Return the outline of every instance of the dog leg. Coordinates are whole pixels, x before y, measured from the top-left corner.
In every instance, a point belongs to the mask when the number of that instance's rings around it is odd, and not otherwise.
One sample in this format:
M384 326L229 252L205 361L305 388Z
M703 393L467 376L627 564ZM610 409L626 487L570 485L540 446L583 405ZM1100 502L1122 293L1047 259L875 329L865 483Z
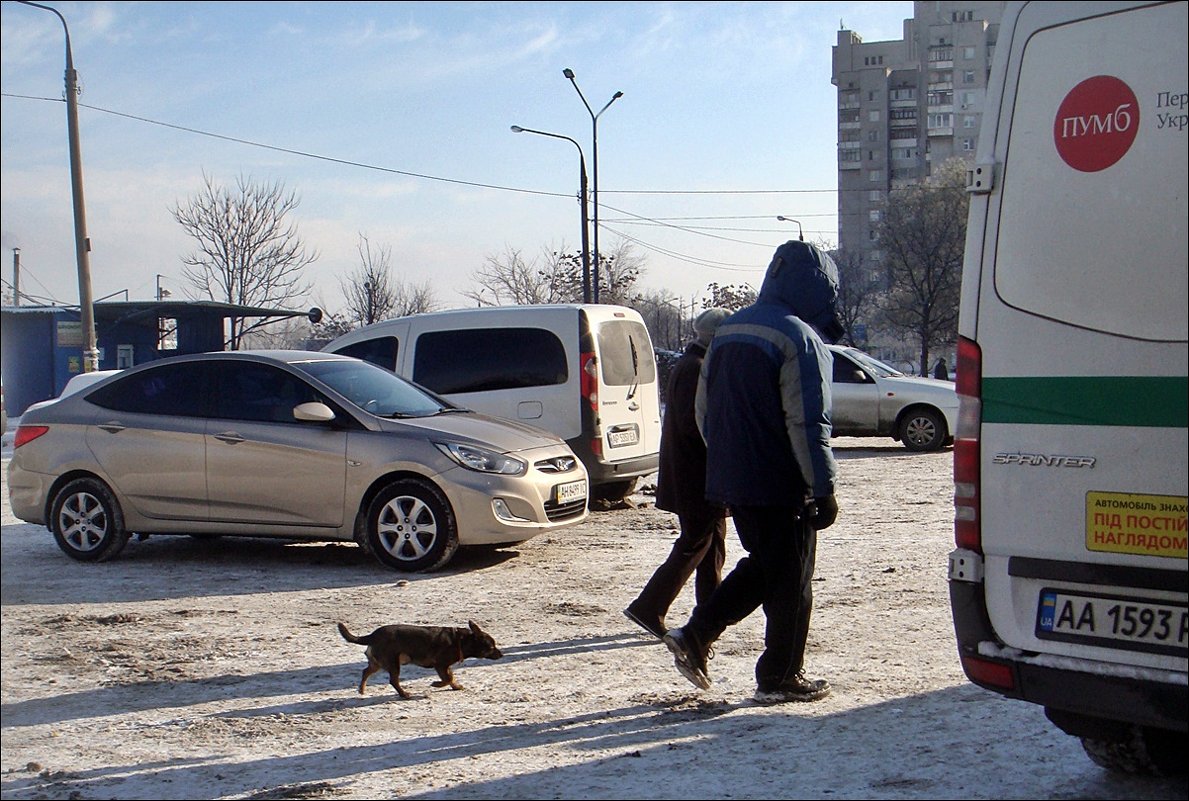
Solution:
M433 687L443 687L448 686L455 690L462 690L465 688L456 681L453 675L451 665L443 666L436 666L436 670L441 679L440 681L431 682Z
M369 660L368 665L362 672L361 680L358 689L358 693L362 696L365 692L365 690L368 679L374 674L380 670L380 666L374 663Z
M389 670L390 684L403 699L410 699L412 696L402 688L399 682L400 665L399 660L393 668L394 669Z

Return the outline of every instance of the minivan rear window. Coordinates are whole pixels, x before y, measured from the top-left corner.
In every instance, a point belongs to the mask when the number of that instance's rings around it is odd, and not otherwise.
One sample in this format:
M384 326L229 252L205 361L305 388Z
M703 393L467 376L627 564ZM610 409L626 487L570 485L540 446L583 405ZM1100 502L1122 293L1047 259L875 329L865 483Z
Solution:
M398 351L398 341L396 337L384 336L355 342L337 349L336 353L360 359L391 371L395 370Z
M626 320L611 320L599 325L597 334L603 383L612 386L627 386L652 383L656 380L655 354L646 328L642 323Z
M551 331L535 328L508 328L501 327L452 330L422 334L417 340L413 371L414 382L442 395L564 384L568 379L568 367L564 347L560 339Z

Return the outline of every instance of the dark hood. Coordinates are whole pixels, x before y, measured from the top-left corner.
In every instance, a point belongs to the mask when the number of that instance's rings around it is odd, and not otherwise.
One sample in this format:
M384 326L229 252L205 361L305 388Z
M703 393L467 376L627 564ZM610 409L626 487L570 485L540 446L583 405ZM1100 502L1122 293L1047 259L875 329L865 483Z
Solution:
M832 258L813 245L800 241L788 241L777 249L765 275L758 297L759 302L777 303L790 308L793 314L816 329L822 337L831 343L836 342L846 331L837 318L836 305L839 279L837 267Z

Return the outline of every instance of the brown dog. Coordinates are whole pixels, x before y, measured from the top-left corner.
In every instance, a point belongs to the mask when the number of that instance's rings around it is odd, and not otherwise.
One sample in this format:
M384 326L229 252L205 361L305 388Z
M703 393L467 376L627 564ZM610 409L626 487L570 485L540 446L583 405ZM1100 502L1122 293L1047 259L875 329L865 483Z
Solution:
M400 666L409 663L436 670L441 680L432 683L433 688L448 686L456 690L464 689L454 678L451 667L469 657L498 659L503 656L491 636L481 630L474 621L469 621L469 628L408 625L386 625L365 636L353 636L342 622L338 623L339 632L347 642L365 645L368 664L363 671L358 690L363 695L369 677L382 669L389 673L390 684L402 698L412 697L399 685Z

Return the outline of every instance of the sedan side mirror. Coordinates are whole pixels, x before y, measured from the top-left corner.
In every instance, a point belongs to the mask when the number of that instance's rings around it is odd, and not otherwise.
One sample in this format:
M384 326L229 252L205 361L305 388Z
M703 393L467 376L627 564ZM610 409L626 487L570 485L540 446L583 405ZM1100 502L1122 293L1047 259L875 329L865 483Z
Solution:
M335 414L325 403L319 402L306 402L295 407L293 411L294 418L300 421L325 423L335 420Z

